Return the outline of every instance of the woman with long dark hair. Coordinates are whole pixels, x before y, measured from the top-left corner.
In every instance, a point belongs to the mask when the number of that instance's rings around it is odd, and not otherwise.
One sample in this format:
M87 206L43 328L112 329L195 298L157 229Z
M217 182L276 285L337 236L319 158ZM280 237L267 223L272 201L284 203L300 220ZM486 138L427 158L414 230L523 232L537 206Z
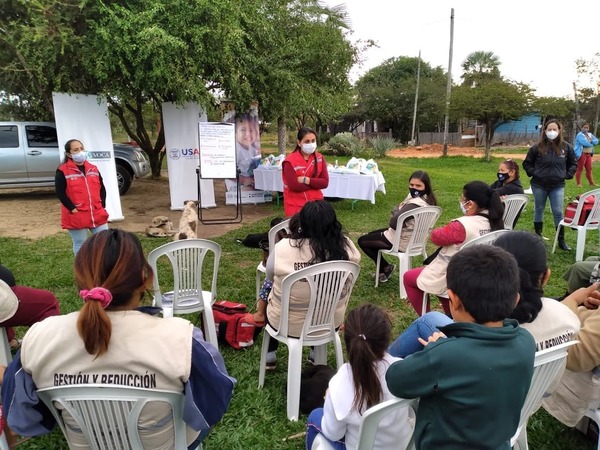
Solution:
M365 254L376 263L379 250L387 250L391 249L395 239L397 220L400 215L422 206L437 205L437 201L431 185L430 178L426 171L419 170L412 173L409 178L408 187L409 192L405 199L394 208L391 215L388 228L379 229L370 232L362 236L358 239L358 245ZM401 232L399 250L404 252L412 233L414 225L414 219L404 220ZM387 282L396 266L390 263L381 256L380 267L380 273L375 274L381 283Z
M337 219L335 211L329 202L322 200L307 202L297 216L298 229L293 230L289 238L284 238L275 245L267 260L266 275L268 279L273 280L273 287L266 302L259 300L257 313L254 314L254 320L257 324L264 323L265 318L274 329L279 327L281 312L282 281L288 275L301 268L326 261L345 260L360 263L360 254L353 243L343 232L341 223ZM288 331L291 336L299 336L303 326L307 311L309 299L309 288L307 283L295 283L290 294L290 305ZM335 313L335 325L339 326L342 322L347 304L348 296L341 298ZM271 338L267 363L267 369L274 370L276 357L275 352L279 342Z
M554 221L555 229L563 218L565 180L572 179L577 171L577 162L573 148L568 142L564 141L562 124L557 119L550 119L545 123L543 132L538 143L530 147L522 164L527 174L531 179L531 187L534 199L534 225L535 233L542 237L544 213L547 199L549 199ZM560 249L567 251L571 249L564 240L564 227L560 227L558 242Z
M55 189L61 204L61 227L68 230L73 242L73 251L76 255L88 235L88 229L93 234L108 228L107 224L109 215L105 208L106 204L106 192L99 169L88 161L83 144L79 140L71 139L65 143L65 155L63 163L58 168L55 175Z
M306 448L310 449L317 434L321 433L336 450L356 449L358 434L364 412L369 408L394 397L389 391L385 379L385 374L390 365L398 359L387 353L386 349L389 343L391 330L391 321L383 310L372 304L366 303L350 311L344 323L344 338L348 360L330 381L323 408L319 408L313 411L308 418ZM374 445L374 450L386 450L406 448L412 434L412 426L409 421L408 408L403 408L384 418L380 423Z
M185 393L184 421L187 425L188 446L195 448L227 410L233 391L235 380L227 375L222 357L212 345L204 341L201 331L182 318L163 318L150 314L158 312L140 309L140 301L145 291L152 286L153 273L144 256L140 242L135 234L112 228L95 234L84 243L75 259L76 282L83 304L80 311L66 315L50 317L33 325L24 337L20 355L7 367L2 388L2 397L9 426L21 435L34 436L49 432L54 425L53 417L40 403L35 390L66 384L113 384ZM157 403L144 408L140 417L140 434L145 448L161 449L174 448L170 406ZM70 439L85 443L85 437L72 426L66 427ZM10 414L10 408L15 408L20 414ZM64 416L68 424L71 418Z
M504 228L503 219L504 207L497 192L481 181L473 181L464 185L459 203L463 216L451 221L448 225L432 230L431 241L440 247L439 252L429 265L407 271L404 275L403 280L409 301L417 313L421 315L423 293L426 292L438 296L447 314L450 314L448 302L446 279L446 269L451 258L466 243L486 233Z
M282 173L284 188L284 215L289 217L300 211L306 202L324 199L322 190L328 187L329 179L326 162L322 154L316 151L317 147L317 136L314 130L304 126L297 132L297 144L293 152L286 157L282 164Z

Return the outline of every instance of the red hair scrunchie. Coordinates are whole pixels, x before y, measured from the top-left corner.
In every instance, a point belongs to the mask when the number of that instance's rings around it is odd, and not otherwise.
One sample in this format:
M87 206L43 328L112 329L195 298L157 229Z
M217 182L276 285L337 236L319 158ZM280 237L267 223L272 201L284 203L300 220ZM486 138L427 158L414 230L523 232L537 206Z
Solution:
M80 295L84 302L91 301L99 301L104 310L111 302L113 297L109 290L105 288L101 287L95 287L90 290L80 290Z

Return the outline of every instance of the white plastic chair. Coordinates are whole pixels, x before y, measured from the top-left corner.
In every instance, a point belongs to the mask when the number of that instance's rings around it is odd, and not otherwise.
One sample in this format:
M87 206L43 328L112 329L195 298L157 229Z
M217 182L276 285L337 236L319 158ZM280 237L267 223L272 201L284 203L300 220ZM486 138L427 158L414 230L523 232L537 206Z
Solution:
M524 404L521 410L519 425L515 434L511 440L511 446L516 449L524 450L528 450L527 437L527 423L529 418L539 407L543 396L548 389L563 372L569 347L579 342L577 341L571 341L552 347L548 349L536 352L534 364L534 371L529 390Z
M343 364L343 356L341 342L334 323L334 315L343 293L349 298L360 270L360 265L349 261L329 261L303 268L286 276L282 281L281 314L279 329L272 328L277 324L266 324L263 336L259 374L259 388L263 388L265 375L267 354L270 338L275 339L285 344L288 348L287 405L287 416L289 420L298 420L299 412L300 384L303 346L315 346L315 364L327 364L327 344L332 341L335 349L337 369ZM304 325L299 337L288 337L288 321L291 289L296 282L307 283L310 290L310 297Z
M10 348L10 344L8 338L6 328L0 326L0 365L7 366L12 360L12 356Z
M184 398L182 393L120 386L92 385L76 385L55 387L37 390L37 394L52 413L67 440L70 448L74 448L73 443L69 441L70 433L75 433L74 427L65 424L62 412L66 412L71 416L92 450L108 450L121 449L144 450L144 430L138 428L140 414L147 403L160 402L170 404L174 433L174 449L187 449L186 440L186 425L183 419L183 410Z
M277 234L280 230L284 230L289 231L289 219L286 219L271 228L268 233L268 237L269 251L273 251L275 244L275 238ZM266 268L262 260L261 260L256 269L256 299L258 300L260 290L262 283L261 278L261 274L266 274Z
M497 238L506 233L512 231L508 229L502 229L504 230L499 230L488 233L474 239L466 243L462 246L460 250L473 246L478 245L491 245L495 242ZM424 292L422 302L422 311L421 315L423 315L427 312L426 309L429 303L429 293Z
M382 254L398 257L399 263L398 271L399 275L399 292L400 298L406 298L407 294L402 280L405 272L411 269L412 256L422 255L425 259L427 257L426 248L426 244L431 231L442 211L441 207L435 206L426 206L417 208L406 212L400 215L397 220L395 238L391 249L387 250L379 250L377 256L375 283L375 287L378 287L380 268L380 263ZM399 250L399 246L401 238L401 232L404 222L414 218L414 227L405 251L403 252Z
M598 409L600 406L600 401L596 400L596 401L591 402L585 414L585 416L589 418L595 422L599 427L600 425L600 409ZM600 438L598 441L597 450L600 450Z
M560 227L567 227L577 230L577 244L575 262L582 261L584 253L586 240L586 234L588 230L599 230L600 220L600 189L595 189L580 196L575 214L571 222L564 219L558 224L552 249L552 253L554 253L557 245ZM588 216L583 225L577 225L583 212L583 208L586 199L591 196L594 196L594 204Z
M404 399L395 398L386 401L369 408L363 415L358 437L357 450L373 450L374 444L380 421L386 416L392 414L399 409L408 407L412 408L415 413L418 409L419 399ZM332 446L322 434L318 434L315 438L310 450L333 450ZM411 450L415 449L414 432L405 450ZM397 450L404 450L400 448Z
M171 317L175 314L187 314L197 312L202 312L204 329L206 340L218 347L217 335L211 306L216 299L217 278L221 252L221 246L213 241L202 239L187 239L167 243L151 251L148 257L148 261L154 272L153 291L155 306L163 307L163 317ZM172 291L162 293L160 288L157 262L162 256L166 256L170 262L173 270L174 286ZM208 252L213 252L212 281L210 291L202 288L203 271L202 273L204 259Z
M525 194L513 194L505 196L503 200L504 206L503 222L506 229L512 230L516 224L516 220L522 210L525 208L529 201L529 197Z

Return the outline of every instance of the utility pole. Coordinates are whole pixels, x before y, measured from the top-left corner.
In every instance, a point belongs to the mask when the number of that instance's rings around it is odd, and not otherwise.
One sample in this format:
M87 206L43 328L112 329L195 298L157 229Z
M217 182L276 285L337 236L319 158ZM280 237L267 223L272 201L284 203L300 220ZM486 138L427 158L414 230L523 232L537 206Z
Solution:
M576 110L576 113L575 120L573 124L573 141L574 141L577 134L578 130L581 124L580 119L580 112L578 96L576 84L576 82L573 82L574 98Z
M448 135L449 129L449 121L450 99L452 80L451 72L452 72L453 41L454 23L454 8L451 8L450 29L450 43L449 52L448 75L447 81L446 100L445 118L444 131L443 156L447 156Z
M421 55L421 51L419 50L418 62L417 73L417 79L414 106L413 118L411 136L411 145L416 145L415 136L415 129L417 113L417 109L419 92L420 77Z

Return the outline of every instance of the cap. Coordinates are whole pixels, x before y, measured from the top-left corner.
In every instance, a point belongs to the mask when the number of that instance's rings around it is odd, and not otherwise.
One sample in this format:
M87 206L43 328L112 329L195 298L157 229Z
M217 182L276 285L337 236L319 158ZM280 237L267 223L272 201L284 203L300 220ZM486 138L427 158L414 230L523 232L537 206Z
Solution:
M16 313L19 303L18 299L10 287L4 281L0 280L0 322L3 322L9 319Z

